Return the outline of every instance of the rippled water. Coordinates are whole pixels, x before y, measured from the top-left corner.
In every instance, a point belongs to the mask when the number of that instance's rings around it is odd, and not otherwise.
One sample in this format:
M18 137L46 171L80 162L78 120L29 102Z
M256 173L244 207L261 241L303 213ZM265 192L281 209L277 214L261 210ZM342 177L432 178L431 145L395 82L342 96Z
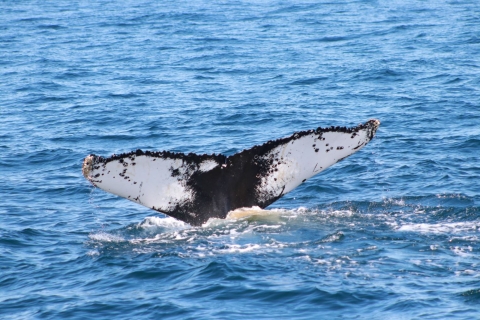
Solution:
M0 2L0 174L0 317L10 319L55 318L168 318L187 319L284 318L469 319L480 318L480 186L480 4L476 1L346 1L340 2L317 1L185 2L125 1L121 3L96 1ZM308 181L260 213L242 218L210 221L202 227L193 227L92 187L81 175L81 162L88 153L107 155L139 149L231 154L265 141L320 126L354 126L373 117L383 121L375 139L363 150Z

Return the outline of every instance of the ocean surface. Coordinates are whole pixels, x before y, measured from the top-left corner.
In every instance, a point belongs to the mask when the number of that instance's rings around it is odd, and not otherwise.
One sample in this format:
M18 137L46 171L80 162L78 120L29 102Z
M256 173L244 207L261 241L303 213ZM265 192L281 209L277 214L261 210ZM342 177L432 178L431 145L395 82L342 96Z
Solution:
M386 1L151 1L8 1L0 1L0 319L480 319L480 2L476 0ZM137 150L232 154L268 140L284 137L296 131L333 126L355 126L373 117L382 122L375 139L362 150L298 187L258 215L228 220L212 220L196 228L93 187L81 174L82 159L90 153L106 156Z

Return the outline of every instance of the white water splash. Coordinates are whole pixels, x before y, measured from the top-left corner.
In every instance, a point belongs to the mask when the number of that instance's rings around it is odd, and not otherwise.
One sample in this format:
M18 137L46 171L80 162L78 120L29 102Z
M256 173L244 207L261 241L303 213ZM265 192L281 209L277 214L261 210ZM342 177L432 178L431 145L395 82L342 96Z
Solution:
M162 227L163 228L177 230L181 230L185 229L190 228L190 225L183 222L174 218L168 216L164 218L155 216L151 216L153 217L147 217L141 222L137 224L137 228L145 229Z

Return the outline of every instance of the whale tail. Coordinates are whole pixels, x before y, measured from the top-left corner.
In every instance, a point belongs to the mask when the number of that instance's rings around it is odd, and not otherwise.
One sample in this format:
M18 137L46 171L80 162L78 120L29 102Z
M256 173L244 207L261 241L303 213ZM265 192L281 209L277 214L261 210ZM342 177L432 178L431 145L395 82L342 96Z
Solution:
M176 153L166 151L156 152L138 150L118 155L113 155L107 158L91 154L84 159L82 170L83 174L93 185L106 191L125 198L193 225L201 225L211 218L225 218L230 211L240 208L257 206L261 208L266 207L308 179L364 147L373 137L380 124L379 120L371 120L354 128L334 127L297 132L288 137L266 142L228 157L220 154L204 155Z

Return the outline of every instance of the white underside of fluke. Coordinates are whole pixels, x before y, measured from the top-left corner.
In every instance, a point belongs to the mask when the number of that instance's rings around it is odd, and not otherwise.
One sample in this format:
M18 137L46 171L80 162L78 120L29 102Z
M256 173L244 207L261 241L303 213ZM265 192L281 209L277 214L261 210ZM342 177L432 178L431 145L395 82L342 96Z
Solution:
M262 158L267 159L279 159L273 164L276 164L276 169L262 179L261 185L257 187L258 194L267 195L272 193L278 195L287 193L294 189L306 180L319 173L346 157L358 151L370 141L369 133L365 130L352 135L352 133L336 132L324 132L321 137L313 133L277 147Z
M233 156L181 154L166 152L144 152L140 150L126 154L104 158L92 155L86 157L83 166L83 174L94 185L106 191L159 211L169 214L189 223L200 224L212 217L225 217L228 212L244 206L267 206L311 177L364 147L373 137L380 123L378 120L371 120L355 128L339 128L321 129L299 132L290 137L268 142L261 146L256 146ZM241 181L242 189L251 188L252 192L239 192L237 188Z
M127 158L122 159L122 161L112 161L105 164L101 164L98 169L94 169L90 171L89 179L98 187L106 191L128 199L150 208L167 212L174 209L176 205L191 201L194 199L194 192L186 184L186 180L193 172L182 159L165 159L157 158L146 155L135 156L134 160ZM212 160L208 160L200 164L200 170L204 172L209 171L219 164Z

